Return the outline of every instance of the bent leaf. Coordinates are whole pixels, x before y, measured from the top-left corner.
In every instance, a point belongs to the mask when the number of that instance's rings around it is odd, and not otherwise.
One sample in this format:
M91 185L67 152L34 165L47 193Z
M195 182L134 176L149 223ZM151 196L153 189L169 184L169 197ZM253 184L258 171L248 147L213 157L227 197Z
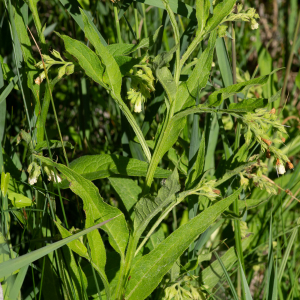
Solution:
M135 212L134 227L137 236L141 235L153 217L159 213L162 209L170 203L176 200L175 194L180 190L179 177L177 170L178 169L174 169L173 173L171 175L166 181L163 187L162 186L158 192L158 194L153 200L149 197L144 197L139 200L135 207Z
M64 175L70 183L70 189L82 199L86 213L92 215L94 222L98 222L108 218L114 218L114 220L107 225L103 225L102 229L106 231L109 236L109 240L113 248L123 257L126 248L129 235L124 215L120 210L105 203L100 195L96 186L91 182L67 167L61 164L54 163L50 159L34 155L43 162L56 168Z
M104 85L103 79L104 71L104 67L102 63L96 54L92 50L82 43L65 35L56 34L63 39L65 45L66 51L76 58L79 64L88 76L92 78L96 82L103 86Z
M8 199L10 199L13 205L14 206L18 208L27 207L27 206L31 206L33 202L32 201L32 200L22 194L16 193L10 190L8 190Z
M97 54L101 57L102 61L106 68L105 71L108 77L110 87L116 96L120 96L122 82L122 78L120 70L114 58L107 49L101 42L94 27L92 26L90 21L84 11L80 9L84 25L85 35L94 46Z
M142 257L133 267L130 273L131 277L126 289L125 300L144 300L155 289L162 279L164 275L168 272L174 263L195 239L211 225L216 219L238 196L241 191L241 188L225 199L220 201L207 209L171 234L152 251L148 254Z

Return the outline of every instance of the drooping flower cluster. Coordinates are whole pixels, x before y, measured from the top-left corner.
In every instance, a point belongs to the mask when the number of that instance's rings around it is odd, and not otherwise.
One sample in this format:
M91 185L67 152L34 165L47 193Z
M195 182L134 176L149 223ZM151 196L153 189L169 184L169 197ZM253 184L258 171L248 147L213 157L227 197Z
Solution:
M205 297L203 293L199 287L196 287L194 283L195 283L197 278L194 276L184 276L181 280L170 286L165 289L165 294L163 298L163 300L182 300L189 299L200 300L205 299Z
M213 201L217 199L220 195L220 191L214 188L215 184L216 184L216 180L204 181L206 180L201 180L199 184L193 189L191 193L193 194L205 196L206 197Z
M131 89L127 92L128 98L134 107L134 112L138 113L142 111L142 105L147 99L151 97L150 93L155 91L154 82L154 77L150 68L145 64L141 64L134 66L140 68L136 73L133 69L130 72L129 76L131 79ZM142 60L142 63L146 62L146 58Z
M29 172L28 183L31 185L33 185L38 182L37 181L39 177L41 174L41 166L38 165L37 162L33 161L29 166L27 170L28 174ZM54 172L53 167L47 166L46 164L42 164L42 166L44 170L48 177L48 180L51 181L58 183L60 183L62 180L56 171L56 178ZM56 179L57 177L57 181Z
M238 4L231 14L228 15L224 21L239 21L250 22L251 24L251 29L253 30L258 29L259 25L256 20L257 19L259 19L259 15L256 12L255 8L248 8L247 10L243 10L243 6L242 4ZM236 11L237 13L234 12Z
M284 166L286 162L291 164L287 156L283 153L284 152L273 145L276 144L282 144L285 140L282 134L287 134L285 127L281 124L277 118L276 114L276 110L274 108L268 112L267 109L257 109L255 113L247 113L242 117L242 122L246 127L245 139L247 144L249 144L253 136L255 139L261 146L262 152L267 151L267 156L270 156L270 153L272 153L277 161L277 166ZM273 129L276 133L276 138L271 138L266 133Z
M267 165L258 160L258 162L252 165L244 171L239 173L240 177L240 184L245 187L245 188L249 186L249 185L251 181L254 185L262 190L266 190L268 192L267 193L276 195L277 194L277 190L275 185L265 176L262 174L268 172Z

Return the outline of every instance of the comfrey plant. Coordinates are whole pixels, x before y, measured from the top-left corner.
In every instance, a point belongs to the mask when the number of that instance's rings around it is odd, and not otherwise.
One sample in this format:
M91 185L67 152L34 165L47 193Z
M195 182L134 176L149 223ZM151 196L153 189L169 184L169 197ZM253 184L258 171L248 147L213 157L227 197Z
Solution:
M24 133L20 136L29 146L32 161L28 168L30 184L38 183L40 176L46 174L53 188L60 190L68 187L82 200L85 217L85 230L80 232L76 229L69 231L57 217L50 201L49 205L62 238L67 241L70 273L64 279L63 291L66 299L83 299L84 295L115 300L143 300L152 295L154 299L204 299L217 282L206 279L217 275L210 269L199 271L201 245L210 237L203 235L221 214L233 218L239 256L242 252L239 218L240 193L252 185L265 189L270 193L276 193L275 189L263 175L264 166L259 160L259 153L253 156L249 151L259 144L262 153L274 156L279 174L283 174L286 162L292 168L288 158L276 145L282 142L286 131L276 118L276 111L270 108L273 99L247 98L247 92L253 86L266 84L269 75L263 76L214 90L211 78L215 46L222 37L228 35L226 22L242 21L249 22L252 29L256 29L258 16L253 8L244 11L241 5L236 6L235 0L218 1L212 6L210 0L196 0L196 17L197 25L193 30L193 35L184 33L181 37L175 15L167 0L162 0L164 7L168 14L173 29L175 45L170 51L157 53L157 45L161 42L164 26L158 28L155 34L134 44L122 43L107 45L85 11L81 10L79 15L85 36L91 47L66 35L56 33L64 41L66 62L55 49L52 53L55 59L42 53L43 60L34 66L43 70L35 79L35 83L40 86L46 77L48 88L45 96L49 101L54 84L64 76L74 73L83 74L104 88L123 113L136 135L134 146L145 161L108 154L85 156L63 165L41 155L42 150L70 146L65 143L40 139L36 145ZM236 120L237 133L236 146L233 151L221 130L226 159L225 167L215 177L206 166L207 149L212 138L210 131L213 119L222 126L222 113ZM193 208L190 220L166 237L162 233L161 222L182 202ZM149 103L155 98L156 90L163 90L161 105L164 114L156 129L156 136L148 136L150 126L140 127L134 113L144 113L153 122L156 113ZM187 125L187 117L191 115L196 118L199 114L206 115L206 129L202 136L191 139L189 146L181 134ZM110 205L103 200L92 180L108 178L112 186L118 194L122 204L117 207ZM56 65L60 65L57 78L49 83L47 70ZM43 108L37 105L38 133L43 129ZM157 167L163 160L169 162L169 168ZM143 178L141 187L133 180L133 176ZM236 102L232 101L232 96L238 93L241 100ZM154 178L163 179L159 188ZM228 188L224 184L230 180L235 182ZM93 230L100 222L102 231ZM245 141L241 147L239 138L244 136ZM197 60L193 60L196 49L199 53ZM236 210L232 213L229 208L233 203ZM75 255L81 257L77 266ZM241 178L241 184L233 180ZM87 233L84 239L77 238ZM136 55L137 50L144 54ZM186 44L187 37L191 43ZM94 271L97 275L91 278Z

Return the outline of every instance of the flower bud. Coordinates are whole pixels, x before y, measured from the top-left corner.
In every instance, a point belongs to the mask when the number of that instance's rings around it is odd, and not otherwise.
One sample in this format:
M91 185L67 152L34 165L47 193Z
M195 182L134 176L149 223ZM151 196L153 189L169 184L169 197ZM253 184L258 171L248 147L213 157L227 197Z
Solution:
M36 162L32 162L28 167L27 172L29 173L28 182L31 185L35 184L37 181L37 180L41 173L41 168Z
M278 167L278 174L282 175L286 173L286 171L284 165L280 164Z
M268 146L272 145L272 141L262 138L262 141L265 142Z

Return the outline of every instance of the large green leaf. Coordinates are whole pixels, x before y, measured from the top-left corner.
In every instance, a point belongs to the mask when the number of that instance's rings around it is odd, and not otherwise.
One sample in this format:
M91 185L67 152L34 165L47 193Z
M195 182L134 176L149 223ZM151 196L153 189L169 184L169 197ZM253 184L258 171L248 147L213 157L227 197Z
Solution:
M107 232L109 236L109 240L114 249L123 257L126 248L129 235L126 222L123 213L115 207L113 207L104 202L98 191L97 187L90 181L84 178L76 172L61 164L54 163L50 159L39 156L35 156L43 162L47 164L57 168L60 172L64 174L70 183L70 189L82 199L84 204L84 209L87 214L92 214L94 222L98 222L108 218L115 218L113 221L103 226L103 230Z
M109 223L113 218L104 221L90 228L84 230L80 232L62 240L44 247L21 256L11 260L6 261L0 264L0 279L11 274L15 271L50 253L55 250L63 246L94 230Z
M119 67L114 58L109 51L101 42L94 27L92 26L90 21L84 11L80 9L84 25L85 36L88 38L91 43L95 48L96 52L101 59L106 68L105 71L108 77L109 85L113 92L116 96L120 96L122 82L122 78L121 73Z
M205 87L207 83L212 65L213 56L217 33L215 30L210 36L207 47L201 55L192 73L189 78L186 82L182 82L177 91L176 101L175 112L177 112L193 103L194 105L197 94L200 93L201 89Z
M162 279L164 275L168 272L174 263L188 247L192 241L209 227L216 219L238 196L241 191L241 188L227 198L206 209L201 214L194 218L171 234L168 238L159 244L154 250L137 261L130 272L131 277L126 290L125 298L128 300L143 300L155 289Z
M65 45L66 51L72 55L77 59L79 64L88 76L92 78L96 82L102 85L105 85L103 81L104 71L104 65L98 57L95 52L94 52L89 48L81 42L71 38L65 35L61 35L57 33L63 40Z
M105 178L109 177L113 175L134 176L141 176L145 177L146 175L149 164L143 161L131 158L121 156L105 154L99 155L91 155L83 156L71 162L69 166L71 169L85 178L91 181L98 179ZM172 173L168 170L165 170L161 168L157 168L154 177L157 178L166 178Z
M135 214L134 225L135 233L138 237L142 234L146 227L155 215L156 215L165 207L170 203L176 200L175 194L180 190L179 176L176 168L168 178L165 183L159 190L157 196L152 198L146 196L142 198L138 202L135 207Z

